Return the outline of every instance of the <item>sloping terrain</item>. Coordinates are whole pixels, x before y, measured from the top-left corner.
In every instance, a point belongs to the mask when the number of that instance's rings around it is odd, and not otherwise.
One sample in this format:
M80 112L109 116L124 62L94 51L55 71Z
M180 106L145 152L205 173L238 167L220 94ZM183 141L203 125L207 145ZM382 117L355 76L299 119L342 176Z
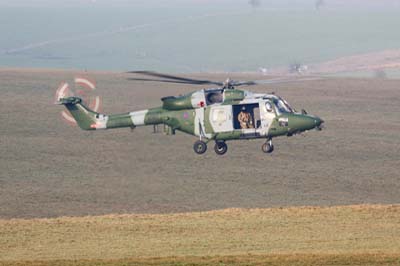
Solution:
M396 70L400 70L400 49L391 49L374 52L357 54L353 55L339 57L328 61L310 64L306 66L299 64L299 71L304 72L310 75L321 74L342 74L359 72L364 71L382 71L391 69ZM267 70L270 75L286 75L295 69L288 69L288 67L278 67Z
M262 140L229 142L229 152L220 158L211 149L203 156L197 156L191 148L196 138L179 133L175 137L152 133L153 128L122 129L97 132L84 132L63 122L60 116L62 107L53 105L54 92L62 80L72 81L74 75L82 73L72 71L0 69L0 218L23 218L98 215L113 213L166 213L196 211L230 208L257 208L312 205L339 205L373 203L380 204L400 203L399 164L400 136L400 80L348 79L331 78L324 80L251 87L256 92L275 91L298 109L305 108L309 113L318 115L325 120L326 129L321 132L312 131L302 136L274 138L275 150L271 156L261 153ZM103 98L103 112L108 113L119 113L161 105L160 97L175 95L203 88L198 86L136 82L128 81L125 73L83 73L97 80L97 93ZM229 76L234 79L258 79L266 76L197 74L193 76L221 80Z

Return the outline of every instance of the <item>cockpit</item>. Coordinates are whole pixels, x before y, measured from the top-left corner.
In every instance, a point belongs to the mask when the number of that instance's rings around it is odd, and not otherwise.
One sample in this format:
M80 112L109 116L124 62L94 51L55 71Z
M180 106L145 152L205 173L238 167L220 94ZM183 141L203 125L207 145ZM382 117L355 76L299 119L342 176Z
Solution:
M294 111L288 103L283 99L279 97L272 99L273 102L276 107L276 111L281 114L284 113L293 113Z

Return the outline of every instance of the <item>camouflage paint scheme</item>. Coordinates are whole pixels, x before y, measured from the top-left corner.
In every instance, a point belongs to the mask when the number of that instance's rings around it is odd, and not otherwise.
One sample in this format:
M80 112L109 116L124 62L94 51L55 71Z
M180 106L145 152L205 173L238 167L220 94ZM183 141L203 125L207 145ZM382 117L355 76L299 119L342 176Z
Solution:
M318 117L294 111L283 99L278 96L270 94L256 94L248 91L233 89L205 89L177 97L171 96L162 98L163 106L154 108L121 114L104 115L93 111L86 107L79 97L68 97L58 99L59 103L65 106L74 118L82 130L94 130L142 126L164 124L168 133L175 134L176 130L198 137L207 141L213 140L220 143L228 140L243 139L265 138L269 142L273 137L282 136L289 136L313 129L319 129L323 121ZM237 126L237 111L244 107L249 109L253 117L255 129L242 129Z

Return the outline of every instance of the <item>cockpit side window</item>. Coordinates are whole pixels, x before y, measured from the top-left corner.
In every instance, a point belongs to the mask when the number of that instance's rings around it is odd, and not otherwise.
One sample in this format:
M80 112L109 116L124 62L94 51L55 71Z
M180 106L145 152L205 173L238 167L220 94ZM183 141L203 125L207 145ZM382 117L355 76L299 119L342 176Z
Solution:
M268 112L273 112L273 108L271 102L267 101L265 104L266 110Z
M293 113L293 111L291 107L282 99L279 98L274 101L274 103L279 113Z

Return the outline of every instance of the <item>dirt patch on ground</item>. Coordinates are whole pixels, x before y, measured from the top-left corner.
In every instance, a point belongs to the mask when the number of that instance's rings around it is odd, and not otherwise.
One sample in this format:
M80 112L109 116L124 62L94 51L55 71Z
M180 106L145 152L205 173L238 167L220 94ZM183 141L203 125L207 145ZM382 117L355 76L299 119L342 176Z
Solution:
M297 66L299 72L309 74L327 74L350 73L362 71L378 71L390 69L400 69L400 49L394 49L388 50L342 57L324 62L305 65L299 63ZM291 69L287 67L283 67L273 68L268 71L269 74L274 75L285 75L296 71L294 64Z
M377 52L344 57L333 60L319 64L311 65L310 69L311 73L338 73L343 72L366 71L373 71L378 70L395 68L400 69L400 50L398 49L396 50L388 50Z

